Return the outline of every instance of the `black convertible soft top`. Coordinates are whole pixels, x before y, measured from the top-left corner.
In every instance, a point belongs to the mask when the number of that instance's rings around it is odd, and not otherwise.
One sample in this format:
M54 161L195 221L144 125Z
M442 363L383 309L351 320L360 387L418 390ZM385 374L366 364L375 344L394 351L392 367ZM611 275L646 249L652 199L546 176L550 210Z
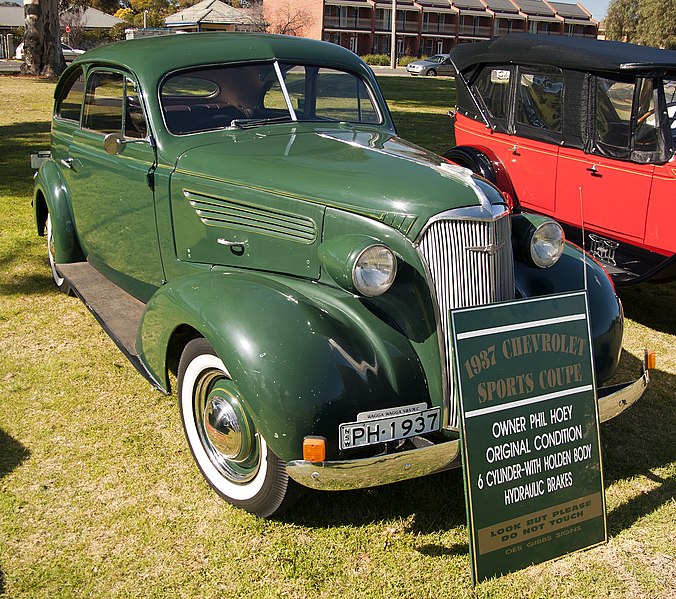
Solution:
M457 45L451 51L451 58L456 68L462 72L478 64L516 64L547 65L584 71L603 72L641 72L658 74L668 72L676 72L676 51L666 50L626 43L576 37L527 34L511 34L488 41Z

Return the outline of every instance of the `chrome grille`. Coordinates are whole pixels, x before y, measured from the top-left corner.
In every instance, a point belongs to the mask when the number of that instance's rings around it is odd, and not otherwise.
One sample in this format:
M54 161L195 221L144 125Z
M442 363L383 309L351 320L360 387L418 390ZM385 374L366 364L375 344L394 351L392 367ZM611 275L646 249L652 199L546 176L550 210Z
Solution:
M439 310L439 332L442 336L448 394L449 420L448 425L455 429L458 425L457 404L451 392L453 388L453 358L448 313L453 309L482 305L514 298L514 276L511 240L511 222L508 211L500 206L493 206L492 217L488 219L485 210L477 209L474 215L472 208L443 214L426 228L417 243L419 251L427 267Z

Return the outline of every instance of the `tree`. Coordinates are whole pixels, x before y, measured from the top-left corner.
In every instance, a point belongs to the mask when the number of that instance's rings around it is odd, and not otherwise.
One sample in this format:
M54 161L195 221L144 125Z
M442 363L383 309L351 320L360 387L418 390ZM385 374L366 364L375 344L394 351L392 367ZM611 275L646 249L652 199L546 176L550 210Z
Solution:
M81 7L75 7L66 12L61 12L59 21L62 32L67 27L69 27L70 31L67 35L66 43L74 47L81 48L84 31L83 25L85 8Z
M638 10L637 37L640 43L647 45L669 49L676 48L676 3L672 1L668 2L661 0L640 0Z
M117 0L85 0L85 3L89 6L97 9L103 12L111 15L115 13L120 7L121 3Z
M676 3L659 0L611 0L605 21L607 39L631 42L646 45L665 48L676 48Z
M164 18L173 12L173 7L168 0L127 0L124 7L120 8L113 14L118 18L122 19L134 26L140 28L145 26L149 28L160 28L164 27Z
M301 8L297 9L291 7L290 3L286 2L283 6L267 15L268 29L270 33L294 36L303 36L307 27L311 27L314 22L312 15L306 10Z
M262 0L249 3L251 4L246 15L245 20L242 24L242 28L247 31L262 33L268 32L268 23L266 19Z
M25 0L24 5L25 25L24 48L24 63L21 67L21 73L30 75L52 77L59 75L65 68L66 64L62 52L60 40L59 5L58 0Z
M607 39L618 41L636 42L636 27L638 15L638 6L639 0L611 0L607 12L605 20L606 34Z

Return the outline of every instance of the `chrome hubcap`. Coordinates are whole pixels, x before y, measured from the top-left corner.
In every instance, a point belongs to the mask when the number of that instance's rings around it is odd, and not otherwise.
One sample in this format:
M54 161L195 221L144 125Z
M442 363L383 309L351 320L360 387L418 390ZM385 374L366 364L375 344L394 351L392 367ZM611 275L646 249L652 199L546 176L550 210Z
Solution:
M233 482L243 484L254 478L258 470L261 457L256 435L240 403L234 383L218 370L205 371L196 384L193 397L194 412L198 433L202 444L210 460L222 475Z
M214 449L227 459L237 462L245 460L251 452L251 439L246 420L244 416L238 414L232 397L224 397L222 393L218 392L211 396L204 407L203 420L207 437Z

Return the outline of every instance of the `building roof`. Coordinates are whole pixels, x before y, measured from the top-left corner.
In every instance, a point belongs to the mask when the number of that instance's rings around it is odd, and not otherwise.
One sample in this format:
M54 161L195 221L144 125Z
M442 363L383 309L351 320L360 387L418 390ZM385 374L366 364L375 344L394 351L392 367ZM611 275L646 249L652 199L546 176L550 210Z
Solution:
M229 25L246 24L250 22L250 9L237 9L219 0L204 0L192 6L171 15L165 18L165 24L169 27L176 27L201 24L212 24Z
M85 10L82 16L80 26L87 29L108 29L119 23L123 22L122 20L91 7ZM0 29L24 27L25 23L24 6L0 6Z
M125 22L123 20L103 12L95 8L89 7L84 12L82 16L81 26L85 28L110 28L117 24Z
M15 28L24 26L25 21L24 10L23 6L0 6L0 28Z
M491 10L498 13L518 13L519 11L517 7L509 0L484 0L484 2L488 7Z
M530 16L538 15L539 16L548 16L553 17L555 13L543 0L514 0L514 2L520 9L523 12Z
M452 3L456 8L468 10L485 11L486 9L485 5L479 0L452 0Z
M591 19L589 14L581 5L561 2L549 2L550 6L561 16L565 18L570 18L587 20Z

